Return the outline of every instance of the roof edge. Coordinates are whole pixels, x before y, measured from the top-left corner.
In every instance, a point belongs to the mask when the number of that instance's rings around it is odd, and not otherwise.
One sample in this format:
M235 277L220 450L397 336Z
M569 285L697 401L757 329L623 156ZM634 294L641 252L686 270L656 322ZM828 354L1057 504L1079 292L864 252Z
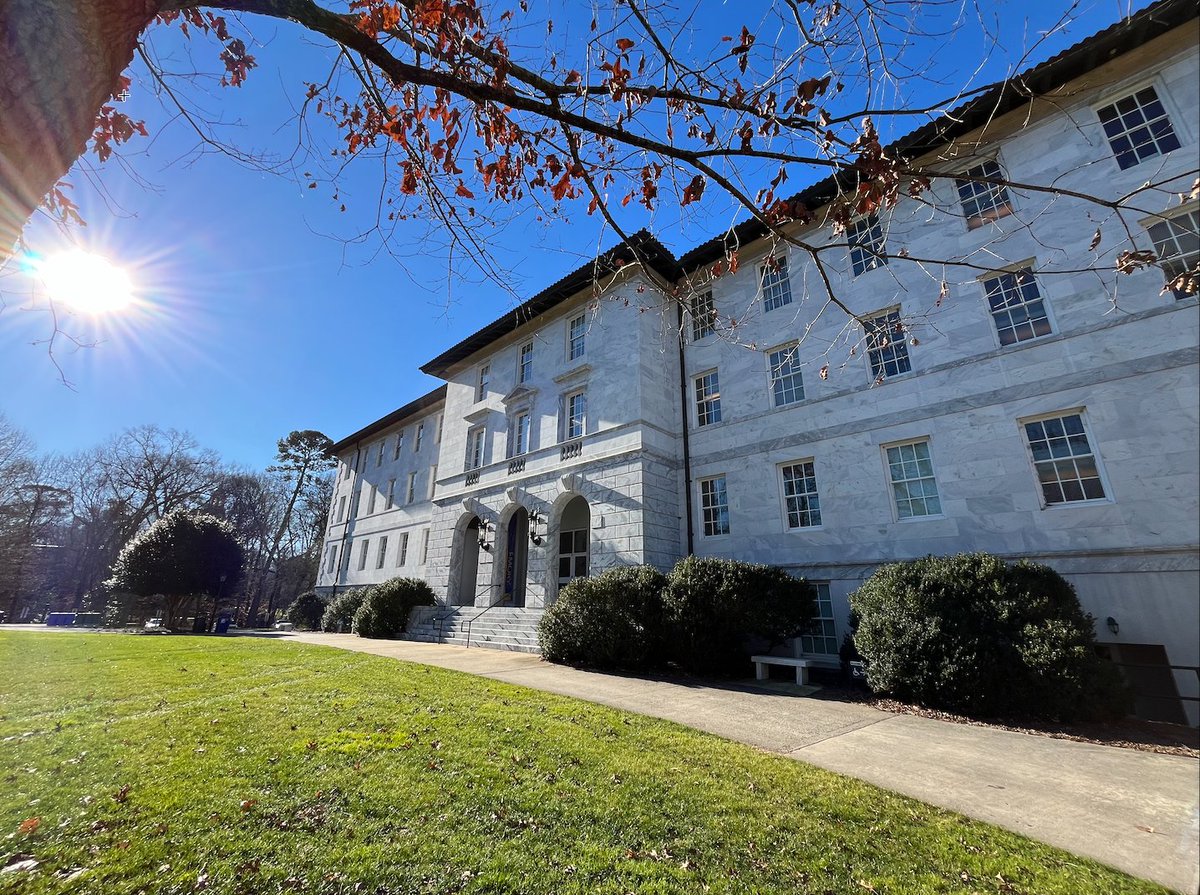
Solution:
M335 455L377 433L438 404L444 401L448 387L444 384L422 396L421 396L338 441L330 449L330 454Z

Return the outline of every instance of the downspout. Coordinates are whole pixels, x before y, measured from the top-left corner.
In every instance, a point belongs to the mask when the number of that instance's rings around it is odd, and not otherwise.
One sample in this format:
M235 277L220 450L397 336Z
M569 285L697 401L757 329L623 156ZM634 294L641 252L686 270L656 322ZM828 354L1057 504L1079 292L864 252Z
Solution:
M692 487L687 380L685 364L685 336L683 303L680 299L677 303L679 380L681 407L683 466L684 471L687 550L686 556L694 556L694 542L695 538L693 516Z

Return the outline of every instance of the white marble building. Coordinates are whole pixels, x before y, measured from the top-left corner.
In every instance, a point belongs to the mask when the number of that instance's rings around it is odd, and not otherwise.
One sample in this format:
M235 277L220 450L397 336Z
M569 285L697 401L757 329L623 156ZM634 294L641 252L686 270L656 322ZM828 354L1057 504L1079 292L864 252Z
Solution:
M930 194L854 224L849 234L833 237L820 220L792 234L816 246L850 315L829 305L812 258L745 225L676 259L645 233L576 271L423 366L448 384L338 443L341 465L320 584L326 590L406 574L424 575L446 605L543 607L569 577L618 564L647 562L665 568L690 552L780 564L819 583L823 620L796 648L834 662L848 612L847 596L880 562L975 549L1048 563L1069 577L1098 623L1097 635L1136 683L1142 715L1197 721L1200 613L1199 314L1196 294L1163 293L1164 278L1198 262L1197 201L1178 202L1196 177L1200 97L1194 8L1171 2L1088 40L1029 73L1023 83L1052 99L987 94L950 130L927 127L900 141L905 151L942 166ZM1129 237L1084 200L1027 189L996 189L965 178L995 176L997 169L1009 180L1116 197L1151 179L1164 184L1133 235L1136 248L1156 249L1164 264L1126 276L1107 272ZM800 194L810 208L828 207L832 184L825 181ZM958 262L936 266L874 255L904 249L910 257ZM737 245L738 270L712 277Z

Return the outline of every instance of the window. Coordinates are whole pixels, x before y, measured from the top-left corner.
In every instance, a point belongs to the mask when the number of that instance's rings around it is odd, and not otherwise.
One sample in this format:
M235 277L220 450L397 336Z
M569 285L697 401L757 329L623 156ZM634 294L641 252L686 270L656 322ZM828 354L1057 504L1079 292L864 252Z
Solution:
M821 526L821 513L813 460L807 460L781 466L787 523L787 528L792 529Z
M469 432L466 462L466 467L468 471L480 468L484 463L485 428L481 426L473 429Z
M385 447L385 443L382 439L378 445L376 464L377 467L381 467L384 461Z
M1066 413L1022 423L1044 500L1047 505L1105 499L1106 495L1100 476L1098 461L1090 445L1080 413Z
M375 512L376 499L377 493L376 489L369 484L364 482L362 490L364 494L368 495L367 500L366 516Z
M839 650L828 582L812 582L816 592L817 612L801 638L802 652L807 655L838 655Z
M584 356L586 348L585 342L586 332L586 315L581 314L569 322L568 331L568 360L574 360Z
M386 500L385 509L391 510L395 506L394 497L396 478L389 479L386 495Z
M475 402L480 402L484 400L488 393L490 381L490 364L484 364L478 370L475 394Z
M942 511L928 441L922 440L886 448L886 455L898 519L940 515Z
M963 171L963 177L968 179L956 179L957 187L964 215L969 230L977 229L987 223L995 221L1012 213L1012 208L1006 185L999 183L980 182L980 180L1004 180L1004 174L997 162L991 160Z
M849 226L847 230L847 239L853 276L857 277L861 274L887 263L886 252L886 243L880 221L877 214L872 213L868 216L860 219Z
M361 542L358 566L358 570L361 571L366 568L369 546L369 539L365 539Z
M764 310L769 311L791 303L792 297L786 257L780 256L771 258L761 269L761 281L763 296Z
M775 407L783 407L803 400L805 396L800 368L797 358L798 344L793 344L770 352L768 356L773 402Z
M866 340L872 376L876 381L909 372L911 368L899 307L869 319L865 324Z
M1197 294L1200 275L1200 210L1192 210L1152 224L1147 229L1153 242L1159 265L1167 277L1167 286L1178 299Z
M729 515L725 475L700 480L699 484L701 497L701 504L704 536L726 535L730 533Z
M432 500L434 496L435 492L437 472L438 468L436 464L430 467L428 491L428 499Z
M405 532L400 535L400 540L396 566L400 567L405 565L407 561L407 557L409 540L409 533Z
M1002 347L1050 334L1052 330L1036 279L1030 269L1024 268L1016 271L1002 273L985 279L983 283L991 313Z
M523 384L529 382L532 378L533 371L532 367L533 363L533 355L534 347L533 342L528 342L520 346L518 353L518 383Z
M427 564L428 557L429 535L430 534L429 529L424 529L422 533L420 555L420 561L421 565Z
M388 543L388 536L384 536L380 538L377 554L376 570L384 568Z
M425 424L422 422L417 426L414 444L414 452L419 452L421 449Z
M393 460L397 460L400 458L403 446L404 438L404 431L402 430L396 434L393 456Z
M328 551L326 570L326 574L333 574L337 567L337 545L331 545Z
M351 474L351 463L343 461L343 480L348 480Z
M697 414L697 426L704 426L721 421L721 410L718 374L715 370L694 379Z
M586 529L559 532L559 557L558 582L561 587L574 578L588 576L588 555L589 533Z
M693 341L697 341L715 332L715 309L711 290L692 297L689 309L691 320Z
M527 410L517 413L512 425L510 443L511 449L509 455L513 457L522 455L528 452L530 448L531 426L531 415Z
M444 416L440 413L435 420L435 427L434 432L435 440L435 444L440 444L442 440L442 432L444 421Z
M415 489L416 473L413 472L408 474L406 493L406 504L412 504L415 499Z
M585 431L586 413L586 394L582 392L577 392L566 397L566 417L564 431L564 439L567 440L582 437Z
M339 523L345 521L346 515L346 511L347 499L346 495L342 495L339 499L338 512L337 518Z
M1167 153L1180 147L1180 142L1174 131L1166 111L1153 86L1148 86L1133 94L1097 110L1098 117L1121 170L1132 167L1147 159Z

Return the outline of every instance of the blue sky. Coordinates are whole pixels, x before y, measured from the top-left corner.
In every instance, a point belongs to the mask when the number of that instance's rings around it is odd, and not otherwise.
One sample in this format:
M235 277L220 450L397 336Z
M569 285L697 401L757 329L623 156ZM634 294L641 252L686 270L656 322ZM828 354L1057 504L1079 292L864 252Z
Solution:
M71 387L65 386L43 343L51 328L18 276L0 277L0 409L45 451L68 452L95 444L126 427L147 423L187 430L233 463L259 469L273 459L275 441L293 429L317 429L339 438L440 384L416 370L420 364L513 306L516 296L452 262L421 222L402 223L391 242L396 257L378 253L378 241L354 237L370 226L379 177L378 165L359 164L339 180L341 199L332 201L330 184L308 190L303 160L268 174L215 152L197 152L197 135L158 96L141 68L136 66L133 94L123 111L146 120L152 139L131 144L120 162L78 165L68 179L89 223L72 238L130 268L142 294L137 310L96 320L75 315L62 322L65 330L88 348L60 339L53 353ZM260 66L241 90L223 90L203 81L192 85L192 95L227 126L221 131L240 148L277 159L288 158L297 142L290 109L303 98L305 81L320 78L331 54L292 26L248 20ZM487 234L518 296L528 296L585 261L598 246L613 241L580 204L568 225L541 221L529 210L507 209L505 223ZM1004 47L976 74L985 45L977 25L915 44L913 54L932 58L946 83L988 83L1006 74L1029 45L1063 16L1067 3L989 3L989 24L999 29ZM677 254L714 235L732 220L727 208L710 206L693 216L666 207L654 215L630 206L622 223L632 229L647 225ZM1129 13L1128 4L1104 0L1079 6L1073 23L1037 48L1032 61L1041 60ZM704 3L702 33L738 33L750 3ZM187 48L173 31L152 36L151 43L168 63L185 65ZM54 229L36 224L27 233L33 247L47 252L62 243ZM195 41L191 51L203 69L217 71L215 45ZM558 13L558 32L583 26ZM450 263L465 276L447 277Z

